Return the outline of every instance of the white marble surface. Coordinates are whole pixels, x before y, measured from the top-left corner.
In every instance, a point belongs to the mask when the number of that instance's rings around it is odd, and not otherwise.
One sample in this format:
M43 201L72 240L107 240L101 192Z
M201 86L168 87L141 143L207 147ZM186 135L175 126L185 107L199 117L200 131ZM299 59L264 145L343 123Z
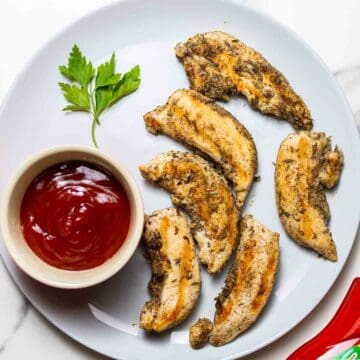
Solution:
M249 0L248 4L272 15L292 29L308 42L318 53L336 76L343 88L360 126L360 23L358 19L360 4L359 0L346 0L342 1L326 0ZM14 77L32 53L53 35L68 23L109 1L99 0L81 0L71 1L49 0L0 0L0 39L1 49L0 72L0 102ZM25 359L105 359L77 344L52 326L25 300L11 280L0 261L0 360ZM353 251L343 271L332 290L312 313L294 329L278 341L250 356L246 359L283 359L295 349L318 332L331 318L344 296L354 277L360 276L360 241L356 241Z

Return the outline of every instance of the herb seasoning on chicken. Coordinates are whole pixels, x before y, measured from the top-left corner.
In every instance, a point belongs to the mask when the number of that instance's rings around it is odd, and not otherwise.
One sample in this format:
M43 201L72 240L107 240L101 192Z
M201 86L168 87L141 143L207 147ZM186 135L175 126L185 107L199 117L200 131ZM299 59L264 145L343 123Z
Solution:
M154 212L146 218L143 235L145 248L151 264L152 276L149 285L149 289L152 299L145 304L140 315L140 327L148 331L162 332L176 325L186 319L196 304L200 293L200 269L195 254L195 248L188 223L184 215L175 208L168 208Z
M313 125L310 112L301 98L292 88L286 78L259 53L231 35L220 31L215 31L196 35L176 46L176 55L182 62L190 80L191 88L213 99L228 100L231 95L240 94L246 97L252 107L264 113L269 114L288 121L297 129L310 130Z
M172 194L172 200L175 205L180 207L189 213L192 219L192 229L193 235L200 249L199 254L200 261L206 266L209 273L215 273L220 271L226 263L237 243L239 212L235 206L235 202L225 178L214 169L210 163L196 154L178 151L169 151L158 156L145 165L140 166L141 173L148 180L158 183Z
M213 325L211 321L209 319L205 318L201 318L197 320L197 322L192 325L189 331L189 342L192 347L192 348L197 349L201 348L208 340L208 338L210 334L213 329Z
M333 261L337 261L337 253L335 244L327 225L330 217L330 210L324 192L324 187L329 189L337 185L344 162L342 151L337 147L331 151L331 141L324 133L308 132L299 132L287 136L280 146L277 157L275 177L276 197L280 219L289 236L301 245L313 249L326 258Z
M251 136L244 126L227 111L208 98L192 90L176 90L169 98L166 104L144 115L145 123L148 131L154 134L163 133L196 149L209 157L221 167L226 178L231 181L234 186L237 207L241 211L250 188L252 184L257 167L257 154L255 145Z
M251 326L256 321L263 309L271 293L275 279L278 265L279 251L279 234L275 233L259 223L250 215L246 215L241 222L241 235L238 249L233 263L226 278L224 288L218 297L216 303L216 311L214 319L214 328L211 333L209 339L210 343L215 346L221 346L231 341Z

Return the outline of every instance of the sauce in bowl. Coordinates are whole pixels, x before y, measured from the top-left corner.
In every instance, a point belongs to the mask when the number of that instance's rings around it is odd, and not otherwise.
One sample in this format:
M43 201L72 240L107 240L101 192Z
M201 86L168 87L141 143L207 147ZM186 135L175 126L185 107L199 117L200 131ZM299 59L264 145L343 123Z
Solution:
M67 270L84 270L100 265L113 256L121 247L127 235L130 224L130 204L125 190L119 181L111 174L99 166L90 163L79 161L62 162L53 166L44 171L33 180L27 189L22 200L20 216L22 232L25 239L30 248L45 262L55 267Z

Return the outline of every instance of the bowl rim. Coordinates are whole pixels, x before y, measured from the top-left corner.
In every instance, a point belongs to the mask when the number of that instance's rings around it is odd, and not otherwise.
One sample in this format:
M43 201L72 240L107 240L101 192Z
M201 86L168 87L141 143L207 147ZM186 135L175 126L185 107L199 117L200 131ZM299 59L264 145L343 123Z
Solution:
M58 288L67 289L79 289L89 287L100 283L110 278L123 268L130 259L137 248L141 238L144 220L144 207L139 188L127 169L120 164L110 156L101 150L86 145L70 144L64 144L47 148L36 153L30 156L17 167L10 179L1 198L0 211L0 227L6 249L18 267L30 277L46 285ZM88 159L80 159L64 160L60 159L48 163L44 168L45 169L59 163L66 161L78 160L88 162L102 167L113 175L118 181L124 185L126 193L132 207L131 217L132 231L129 231L123 244L113 256L98 266L92 268L81 270L65 270L48 264L32 251L23 236L22 240L25 244L25 248L33 254L44 268L47 268L51 271L56 272L58 277L64 276L63 281L51 279L43 272L33 269L23 255L19 252L14 240L14 235L9 224L10 220L9 211L11 206L13 194L19 182L32 166L53 156L69 153L70 152L76 152L81 153L89 157ZM71 281L71 275L78 279L79 275L88 275L82 280ZM107 163L116 170L117 174L106 166ZM128 244L125 252L122 246L127 242ZM31 177L32 180L40 173ZM101 161L106 162L105 166Z

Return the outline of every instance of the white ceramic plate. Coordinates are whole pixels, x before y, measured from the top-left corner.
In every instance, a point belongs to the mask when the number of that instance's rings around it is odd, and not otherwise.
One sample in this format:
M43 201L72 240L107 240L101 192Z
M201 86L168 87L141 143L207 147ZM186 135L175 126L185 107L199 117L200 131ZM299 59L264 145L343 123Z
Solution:
M146 288L150 275L149 268L139 251L119 274L101 285L82 291L61 291L43 286L25 276L10 260L1 241L1 254L13 278L35 307L65 333L92 349L115 358L134 359L233 359L252 352L275 340L300 322L319 302L330 288L344 265L352 246L357 228L360 210L359 140L351 112L337 84L317 56L300 40L273 20L234 1L182 0L135 0L114 3L78 21L55 38L36 55L18 78L3 105L0 117L1 126L0 139L0 192L20 162L33 153L50 146L66 143L90 144L90 118L85 114L66 114L61 111L64 101L56 83L61 79L56 66L64 63L73 44L77 43L90 59L101 61L116 50L118 71L124 70L137 63L141 64L143 81L138 91L122 101L102 116L103 124L98 130L98 140L102 149L114 157L130 171L140 186L147 212L170 205L168 194L147 183L140 177L137 166L163 151L183 148L178 144L163 136L155 137L146 132L142 118L145 112L164 102L173 90L189 86L182 67L178 62L173 52L174 44L196 33L220 29L235 35L264 54L266 58L283 72L308 105L313 115L316 131L325 131L345 152L345 164L340 186L328 195L332 216L330 225L338 250L338 263L326 261L294 244L283 231L278 218L274 199L273 166L279 144L292 129L288 123L268 118L252 110L243 99L235 99L225 106L249 129L255 140L259 155L259 173L262 181L254 184L244 212L254 214L258 220L280 234L281 257L280 268L273 294L265 310L255 325L235 341L218 349L210 346L195 352L187 343L187 328L200 316L212 317L214 310L214 298L222 286L226 270L219 276L211 277L203 271L202 296L196 309L184 324L160 336L147 335L136 326L141 308L148 296Z

